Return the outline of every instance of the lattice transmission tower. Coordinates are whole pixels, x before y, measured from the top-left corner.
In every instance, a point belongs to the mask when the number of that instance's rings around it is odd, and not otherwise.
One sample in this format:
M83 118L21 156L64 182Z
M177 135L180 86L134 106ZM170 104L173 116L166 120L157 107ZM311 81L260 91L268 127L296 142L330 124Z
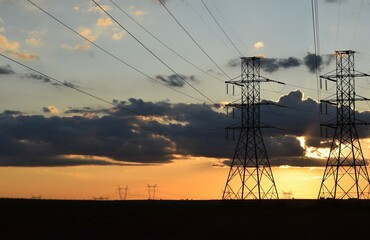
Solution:
M154 200L155 198L156 191L158 187L158 185L157 184L153 185L151 185L147 184L146 188L148 189L148 200Z
M332 104L336 106L336 122L320 124L323 126L335 129L327 162L319 192L318 198L349 199L353 198L360 199L369 199L370 181L365 160L360 143L356 125L365 125L368 124L355 118L355 105L356 101L368 101L368 99L357 95L355 89L355 77L362 77L370 75L355 71L354 65L354 51L348 50L346 51L336 51L336 68L335 73L331 73L321 76L321 78L336 83L336 99L321 100L321 103L328 104Z
M117 188L120 199L121 200L126 200L127 198L128 191L128 187L127 184L125 188L123 188L119 186L117 187L119 188Z
M283 83L265 78L260 76L260 57L241 57L241 80L231 81L226 81L227 87L231 85L233 89L233 93L235 93L235 87L240 88L241 97L239 103L234 103L226 105L226 107L233 107L233 114L235 109L239 109L241 119L238 127L227 127L226 130L239 131L239 136L223 194L222 199L238 199L242 200L249 199L278 199L278 194L270 164L262 135L261 129L269 126L260 126L260 108L261 104L260 97L260 83L267 82L275 82L283 85Z

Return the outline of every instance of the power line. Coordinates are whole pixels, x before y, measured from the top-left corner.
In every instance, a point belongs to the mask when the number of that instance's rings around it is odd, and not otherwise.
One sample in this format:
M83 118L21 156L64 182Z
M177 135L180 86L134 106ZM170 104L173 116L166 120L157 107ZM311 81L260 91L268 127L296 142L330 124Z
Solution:
M77 91L85 95L86 95L103 102L134 114L137 115L150 118L150 116L121 106L122 105L116 104L97 96L82 90L72 85L57 79L39 71L20 62L4 55L0 53L0 56L9 60L17 64L26 68L52 80L64 86L68 87ZM223 131L225 129L219 129L213 128L215 129L207 128L200 128L188 126L178 125L181 127L197 130L214 131L218 131L222 130ZM305 118L293 116L286 116L282 114L275 113L270 110L270 113L281 117L287 117L305 120L310 120ZM314 112L312 111L291 107L287 107L296 110L308 112Z
M151 54L159 61L177 76L181 79L192 88L205 98L212 103L216 103L212 100L199 90L190 83L182 76L180 75L172 68L166 63L156 54L151 50L142 42L137 38L126 28L121 24L110 14L94 0L90 0L96 5L108 16L118 25L124 30L133 38L144 48Z
M317 87L316 85L317 97L317 101L320 102L321 100L321 94L320 90L322 89L322 82L321 82L319 65L318 56L320 55L320 51L319 26L319 21L318 16L319 18L318 9L318 4L317 0L311 0L312 14L313 31L315 54L315 67L316 81ZM319 110L318 115L320 122L321 120L321 114Z
M82 90L72 85L65 82L59 80L55 78L41 72L18 61L4 55L0 53L0 56L9 60L28 69L37 73L43 76L64 86L68 87L93 98L111 105L117 107L121 109L140 116L149 117L149 116L138 112L121 106L122 105L116 104L115 104L109 101Z
M196 68L200 71L217 80L221 82L225 82L224 81L220 79L206 71L197 66L193 63L181 55L172 48L165 43L157 37L151 32L141 24L137 21L129 14L120 7L112 0L109 1L115 6L123 13L133 21L145 31L155 39L159 42L165 47L177 56L179 57L191 65Z
M76 31L72 28L46 11L30 0L27 1L50 17L60 24L79 36L105 53L112 57L123 64L137 72L150 79L162 85L163 86L168 88L178 93L188 97L199 101L204 102L204 101L198 98L182 92L165 84L158 80L152 77L135 67L129 64L120 58L116 56L97 44L81 34Z
M83 38L87 41L89 42L103 51L115 58L121 62L123 61L108 52L93 42L90 41L86 38L82 36L77 32L59 20L54 17L53 16L42 9L40 8L31 1L28 1L37 7L45 13L61 24L69 29ZM187 127L189 128L201 130L220 130L218 129L207 129L201 128ZM112 105L117 106L117 105L112 104L110 101L104 100L103 101ZM154 80L156 79L154 79L144 73L142 73L146 76ZM66 83L61 81L60 83L63 85L66 85ZM303 88L305 88L300 86L295 85L291 85ZM146 116L145 114L138 113L141 115ZM102 100L98 97L96 99ZM176 89L170 89L177 91ZM75 89L78 91L81 89ZM36 69L35 71L39 73ZM165 85L163 85L167 87L169 86ZM190 97L194 98L195 97L189 96ZM46 76L48 75L43 74ZM5 56L3 55L2 55L3 57ZM134 67L135 71L136 69ZM141 71L139 70L137 70L137 71ZM24 66L23 64L22 66ZM288 85L290 85L289 83ZM179 93L181 93L180 91ZM87 95L89 95L88 93ZM199 100L198 98L197 100Z
M217 6L214 1L211 1L211 2L217 11L223 19L226 24L230 29L239 41L244 48L248 53L248 49L237 33L233 30L232 26L228 23L226 19L221 12Z
M209 59L221 72L231 80L231 77L215 62L209 55L200 45L191 35L177 19L172 13L166 6L162 1L164 0L159 0L159 1L166 10L177 23L182 29L189 37L198 47Z
M208 7L203 0L201 0L201 1L207 10L210 15L211 15L213 19L221 30L222 30L223 33L232 45L240 55L242 58L243 56L243 55L240 51L235 45L234 43L227 34L217 20Z
M350 46L351 50L352 48L352 46L354 42L357 31L358 25L362 10L363 5L363 1L361 1L361 3L359 11L357 18L357 19L356 23L355 28L352 39Z
M337 22L336 35L335 45L335 49L337 48L338 32L339 32L340 20L341 10L342 0L339 0L338 16Z
M118 104L116 104L107 100L92 94L86 91L84 91L78 88L73 85L66 82L64 82L33 68L22 63L18 61L0 53L0 56L13 62L21 66L37 73L49 79L62 85L70 88L73 89L78 92L93 98L100 101L108 104L123 110L139 116L150 118L152 118L152 117L146 114L141 113L137 111L126 108ZM171 124L171 126L177 126L182 128L186 128L195 130L210 131L218 131L222 130L223 131L225 129L209 128L201 128L184 125L177 125ZM171 123L168 120L167 123Z
M274 90L270 84L269 85L269 86L272 90L265 89L261 87L261 90L273 93L277 93L280 94L285 89L286 85L296 87L305 89L315 91L315 92L318 90L311 88L307 88L302 86L291 84L289 84L285 83L283 89L279 91ZM320 114L320 111L313 111L300 108L288 106L281 106L287 109L290 109L300 111L307 112L315 114ZM234 102L240 100L240 98L237 99L232 102Z
M190 1L186 0L185 0L190 7L201 20L214 35L231 51L234 52L233 50L219 35L207 22L202 16L195 8L191 3Z
M302 120L309 121L315 121L320 123L322 121L318 120L311 118L307 118L295 116L285 114L285 111L284 114L280 113L276 113L274 112L269 108L269 112L265 111L260 111L262 112L269 113L277 116L286 118ZM290 107L291 109L301 111L311 112L314 113L311 111L295 108L292 108ZM316 113L317 115L317 112L313 112Z

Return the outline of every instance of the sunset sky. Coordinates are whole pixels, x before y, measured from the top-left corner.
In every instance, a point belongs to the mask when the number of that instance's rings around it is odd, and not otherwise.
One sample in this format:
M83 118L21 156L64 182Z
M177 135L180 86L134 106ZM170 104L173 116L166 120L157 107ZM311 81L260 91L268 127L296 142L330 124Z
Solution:
M146 186L158 184L156 198L169 199L221 199L236 141L226 140L224 128L236 123L237 119L227 118L223 105L239 98L225 94L225 81L240 75L240 55L235 47L245 56L262 56L261 72L263 76L286 83L286 85L266 84L262 86L262 98L282 106L262 106L262 124L275 126L280 129L262 130L280 197L284 198L284 192L291 192L294 198L316 198L329 149L332 131L327 138L320 138L320 122L335 118L335 110L331 107L328 115L319 115L318 100L332 95L336 87L329 82L328 90L317 90L311 6L311 0L260 0L203 0L235 46L229 41L200 0L167 0L163 3L195 41L185 33L158 0L98 0L104 12L90 0L32 0L39 8L25 0L0 0L0 62L0 197L22 197L41 196L45 198L72 199L90 199L101 196L118 199L117 186L129 186L128 199L144 199L148 197ZM334 50L355 50L356 71L370 73L370 0L318 0L320 63L319 73L323 74L335 69ZM356 79L356 94L370 97L370 78ZM356 105L358 119L370 122L369 103L361 102ZM370 130L363 127L360 131L362 145L366 159L370 152ZM139 23L157 39L144 30L131 19ZM179 73L187 83L173 73ZM25 65L38 71L33 71L19 64ZM113 16L120 26L106 14Z

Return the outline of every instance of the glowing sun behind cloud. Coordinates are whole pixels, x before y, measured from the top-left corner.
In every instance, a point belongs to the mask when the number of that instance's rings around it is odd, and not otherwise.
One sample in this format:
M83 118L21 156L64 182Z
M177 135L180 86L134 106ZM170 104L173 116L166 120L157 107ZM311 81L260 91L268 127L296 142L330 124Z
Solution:
M264 47L264 43L261 41L259 41L254 44L255 49L262 49Z
M318 148L306 145L306 140L304 136L297 137L300 143L300 146L305 149L305 157L319 159L327 159L328 156L330 151L330 148Z

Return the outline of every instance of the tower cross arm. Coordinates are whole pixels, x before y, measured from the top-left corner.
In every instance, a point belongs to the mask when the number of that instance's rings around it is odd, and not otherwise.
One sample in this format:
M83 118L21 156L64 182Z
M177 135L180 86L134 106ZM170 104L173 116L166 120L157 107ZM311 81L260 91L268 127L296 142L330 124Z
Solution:
M320 100L321 103L325 103L333 105L336 105L337 103L337 99L327 99L323 100Z
M370 99L356 94L356 95L358 98L353 99L356 101L370 101Z
M261 76L262 79L264 79L264 82L271 82L283 85L287 85L285 83L280 81L271 79Z
M286 106L276 103L278 102L268 101L264 101L259 104L261 105L271 105L280 107L285 108L286 108Z
M333 82L337 82L339 77L343 78L344 77L370 77L370 75L365 73L363 73L357 72L359 73L350 74L352 73L348 74L339 74L323 75L319 77Z
M337 75L323 75L319 77L333 82L337 82L337 78L336 80Z
M225 105L225 107L230 107L241 108L239 109L243 108L247 108L252 106L271 105L285 108L286 107L277 103L271 102L260 102L258 103L249 104L237 103L230 103Z
M269 79L262 77L260 78L262 79L245 80L239 80L229 81L225 81L226 84L233 84L239 86L243 86L248 83L258 82L260 83L271 82L284 85L286 84L280 81Z
M333 123L321 123L320 126L325 127L327 127L335 129L338 125L339 124Z
M362 121L364 120L358 119L356 118L355 126L356 125L367 125L365 126L370 125L370 123L368 122Z
M251 129L253 128L258 129L274 129L283 130L285 129L274 127L275 126L261 125L255 125L257 126L252 126L244 127L238 126L226 127L225 130L232 130L239 131L243 131L248 128Z

